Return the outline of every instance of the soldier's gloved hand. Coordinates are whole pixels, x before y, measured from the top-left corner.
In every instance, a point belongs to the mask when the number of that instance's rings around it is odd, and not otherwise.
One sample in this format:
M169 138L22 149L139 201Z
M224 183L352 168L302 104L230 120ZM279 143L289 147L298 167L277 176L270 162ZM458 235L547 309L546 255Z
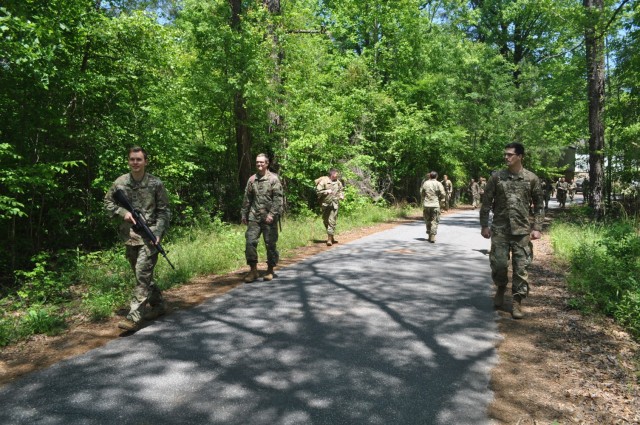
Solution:
M241 223L245 225L249 222L248 221L247 218L243 217L241 220Z
M273 216L269 214L265 219L265 221L267 224L271 224L273 221Z

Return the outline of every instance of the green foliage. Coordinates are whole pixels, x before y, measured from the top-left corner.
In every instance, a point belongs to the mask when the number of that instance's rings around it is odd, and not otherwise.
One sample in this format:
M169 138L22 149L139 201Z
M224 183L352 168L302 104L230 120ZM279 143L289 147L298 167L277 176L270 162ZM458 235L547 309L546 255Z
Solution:
M33 269L27 271L23 270L16 270L15 276L20 288L16 293L19 298L22 305L29 305L47 303L56 303L68 296L68 284L60 273L46 269L51 266L51 256L47 253L41 253L31 258L34 265Z
M22 337L35 334L41 334L54 335L58 333L66 327L64 318L56 314L53 308L49 307L34 306L34 307L28 309L26 313L21 319L19 323L19 335Z
M587 310L600 311L615 318L637 336L640 325L640 305L638 301L640 296L640 236L638 223L630 220L607 223L605 225L560 223L553 226L551 234L555 250L559 257L571 264L571 271L568 279L569 287L581 298L572 300L572 306Z
M85 288L82 297L82 306L92 320L97 321L111 316L114 310L124 305L130 296L129 292L135 284L132 271L121 250L93 252L86 254L77 253L74 278Z
M34 305L26 310L22 315L5 315L0 318L0 347L5 346L9 344L36 334L56 335L66 328L65 318L57 312L55 307L50 306Z

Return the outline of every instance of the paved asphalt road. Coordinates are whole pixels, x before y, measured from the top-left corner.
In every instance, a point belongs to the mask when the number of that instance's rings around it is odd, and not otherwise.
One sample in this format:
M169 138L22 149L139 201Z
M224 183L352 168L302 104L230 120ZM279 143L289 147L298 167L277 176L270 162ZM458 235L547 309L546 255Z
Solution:
M167 316L131 336L112 341L105 346L33 374L0 389L0 424L217 424L234 425L317 424L489 424L486 409L493 396L488 387L490 370L497 360L495 346L498 339L487 251L491 243L481 237L477 210L443 217L437 244L427 243L423 222L402 225L331 249L277 272L277 280L247 284L195 308Z

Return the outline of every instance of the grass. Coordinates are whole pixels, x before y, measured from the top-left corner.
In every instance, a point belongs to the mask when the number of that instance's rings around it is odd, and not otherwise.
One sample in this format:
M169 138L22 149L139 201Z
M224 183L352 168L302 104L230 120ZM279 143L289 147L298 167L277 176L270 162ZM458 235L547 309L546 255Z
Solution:
M88 253L76 252L66 254L70 259L65 270L52 270L52 260L45 257L39 258L36 269L22 273L25 282L17 293L0 301L5 311L0 318L0 347L12 343L37 333L53 334L64 329L66 315L82 314L95 321L111 317L119 308L126 307L134 284L134 276L120 246L111 250ZM161 290L181 285L198 276L227 273L245 266L244 249L245 241L244 234L246 227L215 220L209 224L175 230L163 243L176 270L172 270L164 258L159 258L154 277ZM290 256L296 248L307 246L327 237L320 218L315 215L284 219L278 243L281 259ZM408 207L386 207L367 204L349 208L346 213L342 212L338 220L338 235L343 232L407 216L417 212ZM47 296L52 287L58 292L77 294L75 296L53 297ZM262 242L259 246L259 259L267 259Z
M569 265L570 270L567 280L568 286L574 296L569 302L569 306L587 312L602 313L612 317L629 331L635 338L640 339L640 222L636 219L620 219L599 223L594 223L581 220L577 222L556 221L551 228L551 237L556 257L561 261Z

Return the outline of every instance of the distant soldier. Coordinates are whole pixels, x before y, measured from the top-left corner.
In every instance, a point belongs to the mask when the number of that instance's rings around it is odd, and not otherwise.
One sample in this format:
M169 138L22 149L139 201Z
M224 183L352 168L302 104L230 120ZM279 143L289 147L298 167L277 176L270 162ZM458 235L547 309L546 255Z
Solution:
M568 183L568 196L571 203L573 203L573 202L577 188L577 186L575 182L575 180L570 180Z
M327 233L327 238L326 245L329 246L336 242L334 238L339 206L339 202L344 199L344 189L339 177L339 172L334 168L330 168L328 176L324 176L315 180L317 197L322 209L323 223Z
M469 186L469 190L471 195L472 201L472 206L474 209L480 206L480 188L479 184L474 180L476 179L471 179L471 182Z
M533 257L533 247L530 240L540 239L544 214L543 207L543 197L540 182L537 176L523 167L524 147L519 143L511 143L505 146L504 157L507 168L498 172L489 179L485 191L485 201L480 211L481 235L491 239L490 263L493 281L497 288L494 298L494 304L497 308L502 306L508 278L509 257L512 261L512 284L513 302L512 315L516 320L524 317L521 302L529 293L528 270ZM530 205L533 205L534 223L530 224L529 215ZM492 210L494 214L491 229L489 225L489 217Z
M444 175L443 178L442 184L444 188L445 192L445 197L444 210L448 210L451 206L453 193L453 186L451 180L449 180L447 175Z
M566 182L564 177L560 177L557 183L556 184L556 191L557 193L556 198L561 208L565 207L568 189L568 183Z
M446 198L445 189L441 183L437 179L438 173L432 170L429 175L429 179L422 184L421 191L421 195L423 206L423 215L426 225L426 234L427 232L429 242L435 243L438 225L440 218L440 206L444 204Z
M487 182L485 178L480 176L478 184L479 188L479 201L480 205L479 206L481 205L483 201L483 197L485 190Z
M257 248L260 236L262 233L267 253L267 272L263 277L264 281L271 281L274 276L274 268L277 264L279 257L277 249L278 233L278 222L283 211L283 190L278 176L268 170L269 161L266 155L261 153L256 158L257 173L250 177L246 186L241 212L242 223L247 225L245 236L246 241L245 250L245 257L250 270L243 280L247 283L255 281L259 276L257 268L258 259Z
M136 283L130 303L130 309L125 320L118 323L118 327L126 331L137 331L142 325L143 320L152 319L166 313L166 308L161 291L153 280L154 269L158 259L158 251L156 247L169 225L170 214L168 194L161 180L145 171L148 161L147 153L143 148L136 146L130 149L128 155L128 161L130 172L119 177L113 184L104 198L104 207L111 216L120 218L119 234L126 247L126 257L135 273ZM113 196L117 189L123 190L133 207L144 216L150 229L156 237L155 241L148 240L133 227L136 223L131 213L115 202Z

